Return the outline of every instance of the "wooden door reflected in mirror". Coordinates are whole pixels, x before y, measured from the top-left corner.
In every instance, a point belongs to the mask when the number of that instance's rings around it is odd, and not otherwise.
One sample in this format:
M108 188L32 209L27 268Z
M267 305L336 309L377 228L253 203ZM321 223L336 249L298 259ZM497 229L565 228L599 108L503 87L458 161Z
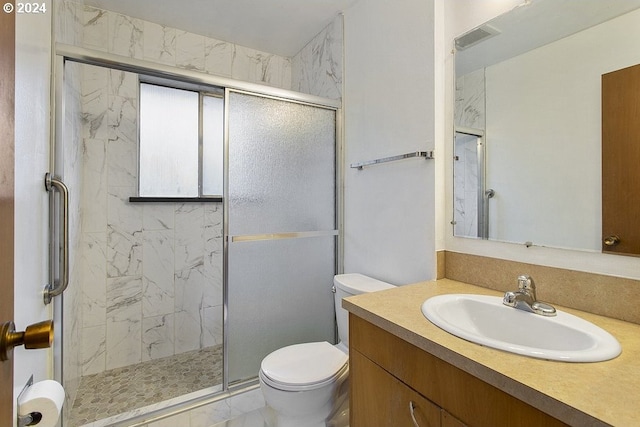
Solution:
M602 75L602 226L603 252L640 256L640 64Z

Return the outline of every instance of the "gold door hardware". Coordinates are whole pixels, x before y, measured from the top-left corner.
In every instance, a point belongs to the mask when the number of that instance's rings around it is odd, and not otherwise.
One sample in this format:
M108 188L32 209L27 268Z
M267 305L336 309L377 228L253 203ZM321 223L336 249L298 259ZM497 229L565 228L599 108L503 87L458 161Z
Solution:
M616 235L612 235L605 237L603 241L606 246L611 246L609 247L615 246L619 244L621 239Z
M29 325L24 332L15 332L15 324L11 321L5 322L0 325L0 361L4 361L9 359L12 353L14 347L22 345L27 349L39 349L51 347L53 341L54 327L52 319Z

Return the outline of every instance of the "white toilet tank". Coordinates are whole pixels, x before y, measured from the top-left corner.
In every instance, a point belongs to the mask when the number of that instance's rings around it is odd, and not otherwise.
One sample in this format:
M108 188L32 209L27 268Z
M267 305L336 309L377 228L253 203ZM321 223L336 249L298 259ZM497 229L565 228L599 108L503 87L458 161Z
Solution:
M342 298L354 295L388 289L395 287L394 285L357 273L350 273L348 274L342 274L334 276L334 282L335 292L334 297L337 323L339 338L340 342L338 346L344 351L348 351L348 311L342 308Z

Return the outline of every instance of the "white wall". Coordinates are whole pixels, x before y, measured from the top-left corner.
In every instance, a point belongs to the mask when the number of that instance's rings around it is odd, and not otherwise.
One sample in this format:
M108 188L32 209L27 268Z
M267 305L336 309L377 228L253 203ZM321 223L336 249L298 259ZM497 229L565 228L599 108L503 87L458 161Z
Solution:
M16 47L15 156L15 314L14 318L17 329L21 331L30 324L52 318L52 307L44 305L42 294L43 288L48 279L48 197L44 187L44 175L49 167L49 87L51 14L38 15L16 14ZM14 350L14 397L18 395L32 373L36 382L53 377L52 350L25 350L21 347ZM51 11L51 1L45 1L47 10Z
M449 222L453 212L452 179L453 174L451 163L447 161L442 179L446 181L446 199L440 228L444 233L443 239L445 248L450 251L460 252L569 269L640 279L640 258L579 251L555 249L535 246L528 248L520 244L511 244L453 237ZM482 11L472 7L473 1L467 0L459 0L455 2L446 2L445 17L446 28L444 45L445 57L445 87L448 92L443 106L446 113L444 121L445 132L444 147L447 151L446 157L451 158L453 145L449 143L453 137L453 55L451 49L453 38L510 9L520 3L512 1L499 5L495 1L496 8Z
M345 272L360 272L398 285L435 278L435 229L434 160L412 159L378 165L360 170L349 168L353 163L420 150L431 150L434 146L434 1L406 0L391 2L383 0L361 1L345 12L344 134L346 171L345 176Z

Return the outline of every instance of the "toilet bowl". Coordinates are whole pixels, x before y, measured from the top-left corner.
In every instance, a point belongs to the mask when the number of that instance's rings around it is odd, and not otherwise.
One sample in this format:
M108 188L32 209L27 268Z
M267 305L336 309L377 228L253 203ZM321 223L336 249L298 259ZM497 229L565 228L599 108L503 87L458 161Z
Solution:
M272 413L274 427L342 427L348 425L348 339L348 312L341 307L342 298L352 295L392 288L393 285L359 274L343 274L334 276L334 284L336 317L340 341L336 346L326 342L314 342L291 345L272 352L263 359L259 375L260 386L266 402Z

